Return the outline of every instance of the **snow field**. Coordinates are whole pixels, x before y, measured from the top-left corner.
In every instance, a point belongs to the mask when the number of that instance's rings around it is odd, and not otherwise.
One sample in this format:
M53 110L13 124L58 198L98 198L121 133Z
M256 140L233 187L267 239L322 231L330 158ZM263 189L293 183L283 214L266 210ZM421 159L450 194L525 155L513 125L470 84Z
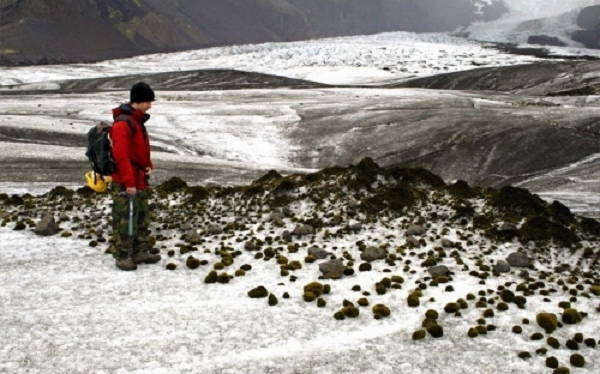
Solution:
M320 261L310 264L304 263L309 238L295 238L294 242L302 243L298 253L283 253L291 261L300 261L304 268L289 273L298 277L296 283L279 275L279 266L273 261L255 260L252 252L244 251L245 237L280 236L283 230L293 228L293 223L285 218L285 227L278 228L267 223L268 210L234 198L223 200L211 199L207 206L213 219L223 225L235 220L240 209L249 209L247 230L221 236L205 236L199 251L181 255L176 247L179 230L161 230L166 239L157 243L163 257L158 265L141 265L137 271L129 273L118 271L111 256L104 254L105 245L94 248L87 245L88 240L74 239L78 232L68 221L61 226L75 234L70 238L40 238L29 232L10 231L14 222L0 229L0 273L2 309L0 324L9 328L0 330L0 370L11 373L79 372L84 373L336 373L445 373L470 371L477 373L551 372L534 350L546 346L545 341L531 341L528 337L535 332L544 332L535 324L535 315L542 311L559 314L558 301L568 300L569 294L561 289L549 295L550 302L545 302L540 295L528 296L525 310L510 304L507 312L497 311L494 303L488 305L496 314L485 322L498 328L474 339L467 338L468 329L476 325L483 312L471 300L460 318L443 312L445 304L487 289L486 298L494 298L498 286L513 282L508 288L514 290L520 269L498 277L490 276L483 287L448 256L442 262L454 272L451 283L455 291L444 291L446 284L426 288L418 308L407 307L406 298L428 274L420 265L418 254L427 252L440 245L438 240L429 240L436 234L464 244L465 252L459 251L466 265L475 270L477 259L500 260L521 247L517 242L505 243L484 258L481 252L491 244L476 231L470 238L472 244L465 244L456 226L443 235L443 221L432 222L425 237L428 243L426 247L406 250L394 267L380 260L372 262L373 271L356 273L339 280L323 280L319 282L331 285L331 294L323 296L328 306L320 308L301 299L303 286L318 279ZM356 241L364 241L368 246L389 243L391 252L407 240L400 226L402 220L417 221L418 215L410 214L369 224L360 213L355 219L364 223L361 231L327 239L319 231L314 244L338 255L347 250L360 263ZM561 343L562 349L548 351L567 367L571 352L564 348L564 341L578 332L597 340L600 322L595 311L599 299L579 297L573 307L590 313L580 324L564 326L553 334ZM252 264L252 270L226 284L205 284L203 280L219 257L213 254L222 242L242 252L231 267L223 270L230 274L242 264ZM444 329L444 338L412 341L412 333L420 328L426 309L436 309L440 314L439 323ZM337 321L332 317L346 299L355 303L363 294L350 290L355 284L370 293L368 307L360 307L359 318ZM550 247L550 262L535 261L537 270L550 270L558 264L576 265L578 257ZM405 280L400 290L390 288L385 295L377 295L374 285L383 278L400 274ZM578 373L596 373L600 364L598 350L581 346L580 352L588 363ZM280 300L278 305L270 308L265 299L249 299L246 292L262 284ZM103 198L89 208L69 212L68 216L90 216L109 210L109 200ZM289 205L298 217L309 217L317 207L306 198ZM379 302L391 308L391 317L374 320L371 307ZM185 259L190 255L210 263L195 270L185 268ZM326 200L318 215L343 209L340 203ZM422 212L447 212L449 208L441 204L422 207ZM168 198L174 214L182 201L177 194ZM519 351L529 351L534 358L525 361L517 357ZM513 325L522 325L523 333L519 335L511 333ZM164 270L167 263L177 264L176 271ZM165 256L168 249L177 250L173 259ZM411 259L410 271L402 270ZM531 321L529 325L522 324L523 317ZM291 294L289 300L282 297L284 292ZM195 224L208 224L200 218ZM300 188L298 194L311 192Z

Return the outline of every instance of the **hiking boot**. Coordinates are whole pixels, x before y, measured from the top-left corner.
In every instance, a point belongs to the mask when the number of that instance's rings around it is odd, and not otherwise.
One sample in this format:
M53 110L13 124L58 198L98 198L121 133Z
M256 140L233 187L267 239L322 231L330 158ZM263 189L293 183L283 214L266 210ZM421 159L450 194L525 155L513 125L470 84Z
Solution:
M116 266L120 269L124 271L130 271L135 270L137 269L137 265L133 262L131 258L124 258L120 259L116 259Z
M132 259L133 263L138 264L144 263L147 264L154 264L160 261L161 260L161 256L157 254L151 254L148 252L139 252L132 255Z

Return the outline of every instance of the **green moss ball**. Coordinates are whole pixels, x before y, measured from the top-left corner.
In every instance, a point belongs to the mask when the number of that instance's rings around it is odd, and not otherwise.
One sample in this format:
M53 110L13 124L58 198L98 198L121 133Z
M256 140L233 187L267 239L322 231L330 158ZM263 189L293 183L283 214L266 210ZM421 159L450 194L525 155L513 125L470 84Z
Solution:
M551 356L546 358L545 363L548 368L556 369L558 367L559 363L557 358L553 356Z
M173 263L170 263L166 265L166 269L171 271L175 270L177 266Z
M436 310L432 309L426 310L425 317L432 320L436 320L439 318L439 314Z
M427 327L427 331L431 336L435 338L439 338L443 337L444 334L442 326L436 324L434 325L430 325Z
M558 321L556 315L551 313L539 313L536 317L536 321L540 327L542 327L547 333L551 333L556 330L558 325Z
M581 355L577 353L570 355L570 364L575 367L580 367L578 368L584 367L585 363L586 363L585 358Z
M424 330L416 330L412 335L412 339L415 340L421 340L425 338L426 336L426 331Z

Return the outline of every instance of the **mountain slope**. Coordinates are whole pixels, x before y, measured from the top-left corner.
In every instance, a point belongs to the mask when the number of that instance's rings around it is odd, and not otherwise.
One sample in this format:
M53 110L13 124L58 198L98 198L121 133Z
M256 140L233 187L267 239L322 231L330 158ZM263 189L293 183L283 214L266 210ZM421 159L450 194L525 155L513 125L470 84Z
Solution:
M495 19L502 15L505 9L502 1L484 2L483 6L470 0L250 0L242 2L233 0L206 0L201 2L190 0L85 0L74 2L66 0L0 0L0 64L27 64L50 61L68 61L95 60L158 52L197 48L220 44L232 44L295 40L321 37L376 33L386 31L448 31L475 21Z

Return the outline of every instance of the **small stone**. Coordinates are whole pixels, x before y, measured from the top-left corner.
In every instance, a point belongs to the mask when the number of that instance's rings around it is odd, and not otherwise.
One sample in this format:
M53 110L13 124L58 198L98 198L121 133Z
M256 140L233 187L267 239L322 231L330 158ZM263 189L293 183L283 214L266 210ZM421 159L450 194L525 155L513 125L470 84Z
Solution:
M448 274L449 270L445 265L437 265L439 266L434 266L430 267L427 271L431 274L432 278L436 278L440 276L445 276Z
M528 267L529 265L529 258L526 253L514 252L509 254L506 260L510 266L519 267Z
M384 249L377 247L371 246L373 247L368 247L365 251L361 253L360 258L364 261L372 261L376 260L383 259L387 256L387 251Z
M498 260L494 265L493 267L493 271L496 272L505 273L510 272L511 267L510 266L507 261L502 260Z

